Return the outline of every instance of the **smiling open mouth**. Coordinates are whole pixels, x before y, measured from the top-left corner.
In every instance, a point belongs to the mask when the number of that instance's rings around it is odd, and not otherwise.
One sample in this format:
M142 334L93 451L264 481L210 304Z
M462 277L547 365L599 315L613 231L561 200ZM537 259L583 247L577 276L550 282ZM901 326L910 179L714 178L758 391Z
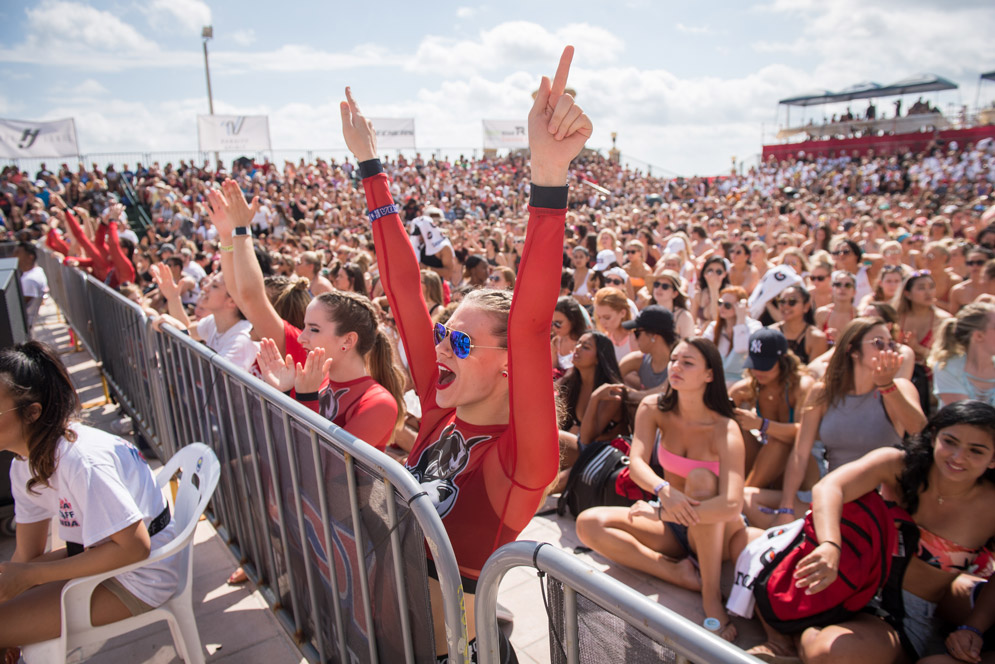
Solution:
M437 389L443 389L449 386L455 379L455 373L450 370L446 367L440 364L438 365L439 375L437 382Z

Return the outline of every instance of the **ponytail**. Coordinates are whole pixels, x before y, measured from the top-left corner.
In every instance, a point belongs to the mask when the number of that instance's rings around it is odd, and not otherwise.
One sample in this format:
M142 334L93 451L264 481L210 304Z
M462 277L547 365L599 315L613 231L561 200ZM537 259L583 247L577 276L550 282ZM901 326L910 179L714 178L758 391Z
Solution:
M46 486L56 469L56 454L60 439L64 438L71 442L75 441L76 435L68 426L80 407L76 391L66 369L55 353L48 347L36 341L32 341L0 351L0 382L10 395L22 429L26 432L29 466L31 475L26 488L33 493L36 485ZM31 409L37 404L41 412Z
M937 337L928 361L930 365L940 368L944 367L954 357L966 354L974 332L983 332L986 328L995 311L995 306L985 303L972 303L962 308L956 316L943 320L938 328Z
M406 409L403 395L405 380L403 373L394 361L394 349L388 338L382 329L378 328L368 358L368 364L371 377L388 391L394 399L397 405L397 417L395 423L395 433L400 430L405 418Z

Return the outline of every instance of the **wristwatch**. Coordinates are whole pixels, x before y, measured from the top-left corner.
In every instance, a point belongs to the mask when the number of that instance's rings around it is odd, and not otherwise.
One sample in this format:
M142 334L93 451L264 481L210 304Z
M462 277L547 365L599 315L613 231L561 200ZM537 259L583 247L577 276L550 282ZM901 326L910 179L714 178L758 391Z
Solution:
M235 227L233 232L233 236L244 236L251 237L252 233L251 228L247 226L241 226L239 227Z

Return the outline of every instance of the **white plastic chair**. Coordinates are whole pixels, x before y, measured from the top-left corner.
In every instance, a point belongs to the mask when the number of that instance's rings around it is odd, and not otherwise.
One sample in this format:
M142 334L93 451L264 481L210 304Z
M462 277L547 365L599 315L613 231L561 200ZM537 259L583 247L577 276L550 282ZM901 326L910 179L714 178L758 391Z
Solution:
M219 481L220 465L213 451L204 443L193 443L178 451L157 475L157 484L162 490L178 469L183 471L176 496L172 517L176 522L177 535L170 543L151 551L148 558L137 563L100 574L71 580L64 587L62 593L62 625L60 638L25 646L21 651L26 664L64 664L68 652L87 644L106 640L162 620L167 620L178 656L188 664L203 664L205 660L192 608L192 554L194 530ZM181 556L177 592L159 608L105 626L95 627L90 622L91 593L104 580L174 555Z

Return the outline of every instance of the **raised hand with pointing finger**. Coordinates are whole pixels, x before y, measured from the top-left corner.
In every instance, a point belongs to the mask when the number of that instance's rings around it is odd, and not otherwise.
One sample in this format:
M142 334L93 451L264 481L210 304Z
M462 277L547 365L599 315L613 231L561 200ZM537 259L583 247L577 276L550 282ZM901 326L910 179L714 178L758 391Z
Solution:
M572 46L567 46L562 53L557 70L552 81L543 75L528 121L529 140L532 166L532 179L535 184L546 186L561 186L565 184L569 164L582 150L586 141L592 134L593 129L591 121L565 90L574 50Z

